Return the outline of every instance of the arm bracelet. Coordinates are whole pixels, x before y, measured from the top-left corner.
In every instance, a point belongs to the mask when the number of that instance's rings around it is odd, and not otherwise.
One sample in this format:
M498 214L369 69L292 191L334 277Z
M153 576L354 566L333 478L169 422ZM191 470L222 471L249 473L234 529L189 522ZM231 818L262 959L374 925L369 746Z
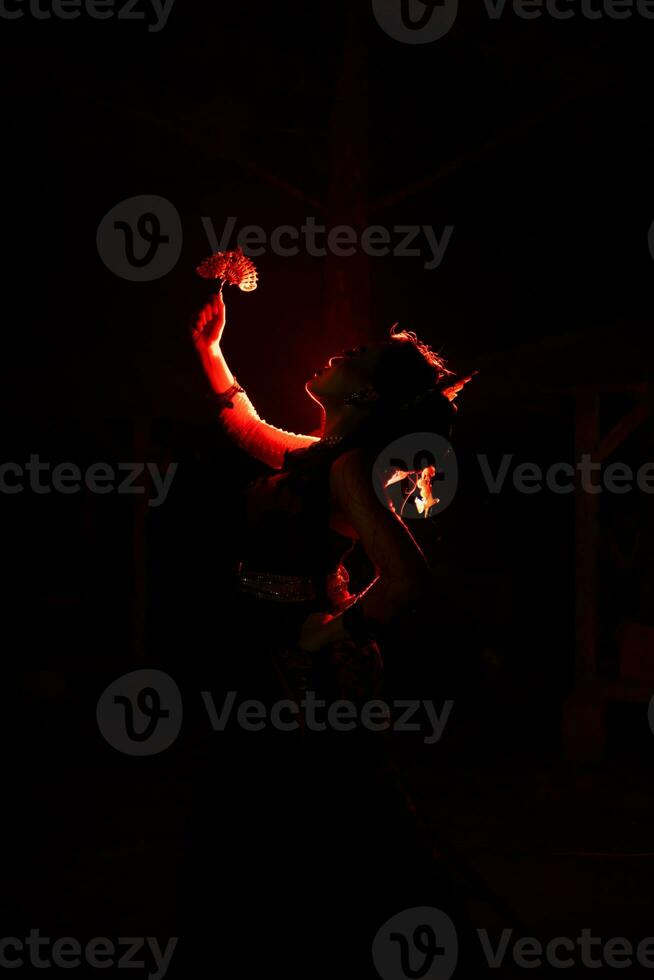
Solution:
M232 400L235 395L240 392L244 392L244 390L238 383L236 377L234 377L234 382L226 391L214 394L219 404L219 410L222 411L227 408L234 409L234 404Z

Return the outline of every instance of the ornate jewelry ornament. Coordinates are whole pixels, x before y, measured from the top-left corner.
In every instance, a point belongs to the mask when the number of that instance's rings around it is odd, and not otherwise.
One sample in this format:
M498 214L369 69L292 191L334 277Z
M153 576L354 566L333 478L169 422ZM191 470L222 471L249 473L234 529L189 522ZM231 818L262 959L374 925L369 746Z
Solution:
M233 399L236 394L240 393L244 393L244 389L239 384L235 376L234 379L233 384L224 392L212 394L211 397L217 399L221 411L228 408L233 410L234 406Z
M433 496L433 492L432 481L436 474L436 468L432 465L427 467L423 468L416 482L420 494L414 500L418 513L428 519L430 509L438 505L440 499Z
M239 246L236 250L215 253L200 264L196 271L202 277L208 279L219 279L228 285L236 285L243 291L252 291L257 288L258 273L252 260L245 255Z
M445 397L449 402L453 403L461 392L477 373L476 371L469 375L458 379L454 382L450 384L445 384L441 383L430 387L422 391L404 403L399 407L399 411L403 413L408 413L429 402L431 399Z
M343 436L339 435L330 435L322 438L319 444L323 444L332 447L334 447L343 441Z
M479 372L475 371L470 374L470 375L460 378L454 383L445 387L441 388L442 393L452 402L456 399L458 395L475 376Z
M400 518L402 515L405 507L414 492L418 489L418 495L413 498L418 513L425 518L429 518L429 511L440 503L440 498L433 496L433 481L436 475L436 467L431 465L419 470L396 470L384 485L386 488L394 484L408 479L411 485L400 510Z
M315 586L312 579L307 576L299 576L275 573L254 569L244 562L240 562L238 568L238 584L241 591L260 599L284 603L305 602L316 598Z
M345 404L357 407L367 407L379 401L381 397L378 391L371 384L352 393L344 399Z
M448 385L439 384L427 388L399 406L398 410L403 413L408 413L435 398L446 397L450 402L454 402L458 395L477 372L473 372L473 374L459 379L453 383ZM373 386L369 385L354 392L344 399L345 404L360 407L369 407L380 401L381 397L379 393Z

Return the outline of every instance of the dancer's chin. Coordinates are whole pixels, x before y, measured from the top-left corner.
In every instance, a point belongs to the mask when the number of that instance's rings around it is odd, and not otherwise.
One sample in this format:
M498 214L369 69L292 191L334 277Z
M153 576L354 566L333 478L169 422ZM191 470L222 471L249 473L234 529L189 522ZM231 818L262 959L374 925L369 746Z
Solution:
M311 399L323 407L322 400L322 392L320 388L319 379L315 375L305 383L305 390Z
M321 371L319 371L310 376L305 385L306 390L310 393L316 395L320 393L321 389Z

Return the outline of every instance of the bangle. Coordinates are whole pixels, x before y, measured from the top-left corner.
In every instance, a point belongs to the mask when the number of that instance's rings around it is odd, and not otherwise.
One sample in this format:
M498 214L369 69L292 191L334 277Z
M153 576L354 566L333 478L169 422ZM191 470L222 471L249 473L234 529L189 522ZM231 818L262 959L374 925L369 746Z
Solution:
M244 392L244 390L238 383L236 377L234 377L234 382L226 391L215 394L219 403L219 410L221 411L227 408L234 409L234 404L232 400L235 395L240 392Z

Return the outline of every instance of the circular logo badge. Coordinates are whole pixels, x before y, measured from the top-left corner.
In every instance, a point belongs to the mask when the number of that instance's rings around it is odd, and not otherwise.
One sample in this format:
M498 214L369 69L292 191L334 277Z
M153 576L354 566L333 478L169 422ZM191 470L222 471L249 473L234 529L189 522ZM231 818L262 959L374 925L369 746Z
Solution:
M378 931L373 941L372 954L374 966L382 980L408 980L413 977L422 980L449 980L455 970L458 959L458 936L453 922L447 914L433 907L415 907L401 912L390 918Z
M388 445L379 455L374 463L373 474L375 489L380 500L404 519L425 519L441 512L453 501L458 485L458 466L456 456L449 441L436 433L420 432L405 435Z
M372 0L373 12L381 28L394 40L409 44L422 44L434 42L447 34L455 22L458 10L458 0Z
M148 756L162 752L174 742L181 729L183 710L181 695L177 684L166 672L150 669L142 669L121 676L107 687L99 699L96 714L98 725L105 740L118 751L131 756Z
M98 251L103 262L116 275L126 280L138 282L152 281L163 277L174 268L181 254L183 235L181 219L175 207L165 198L152 195L143 195L122 201L106 214L99 226L96 239Z

